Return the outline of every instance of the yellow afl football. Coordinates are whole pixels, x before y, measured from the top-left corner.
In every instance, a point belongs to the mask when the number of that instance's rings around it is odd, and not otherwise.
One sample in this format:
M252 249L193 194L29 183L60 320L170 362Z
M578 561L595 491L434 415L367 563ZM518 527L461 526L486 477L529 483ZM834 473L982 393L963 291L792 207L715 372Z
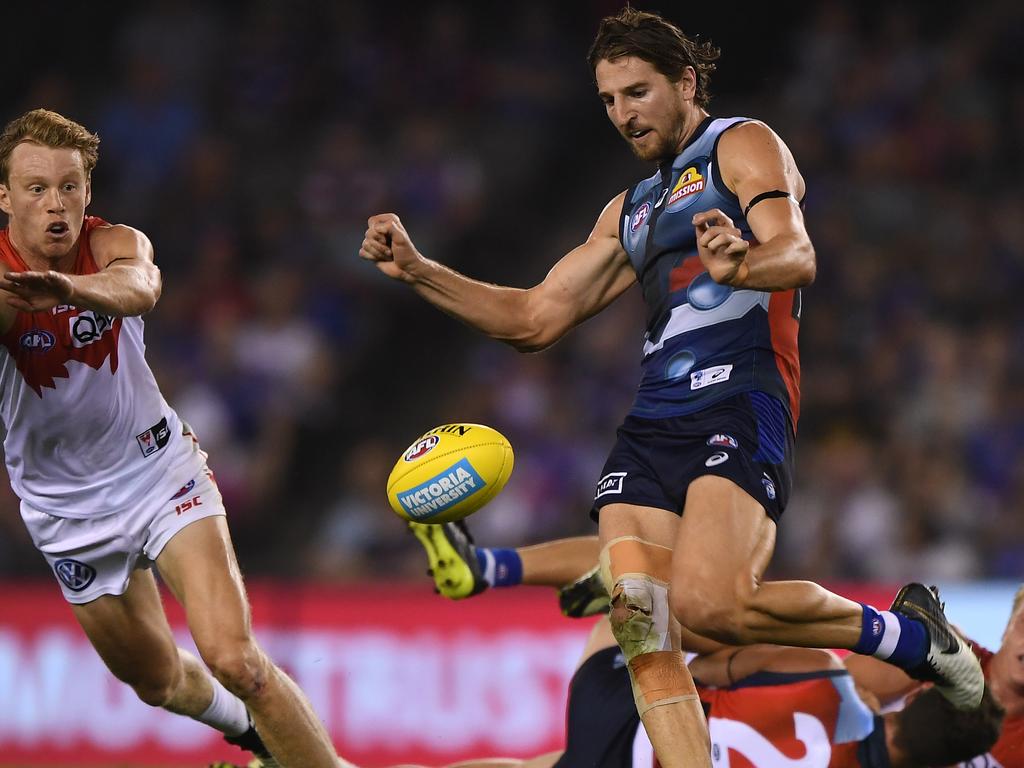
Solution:
M508 480L513 468L513 451L508 439L492 428L477 424L449 424L434 428L417 439L398 459L387 481L387 494L390 505L398 515L408 520L426 523L443 523L461 519L481 508L498 494Z

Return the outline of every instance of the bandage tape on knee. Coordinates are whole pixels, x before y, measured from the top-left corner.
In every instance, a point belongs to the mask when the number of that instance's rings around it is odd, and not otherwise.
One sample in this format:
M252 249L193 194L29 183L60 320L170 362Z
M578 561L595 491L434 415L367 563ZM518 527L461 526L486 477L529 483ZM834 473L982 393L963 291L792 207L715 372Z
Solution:
M613 632L627 660L637 709L641 717L652 708L683 701L697 700L697 694L681 653L671 649L668 585L671 577L671 549L636 537L628 536L614 539L605 546L600 555L601 577L611 597L611 620Z
M671 549L630 536L613 539L605 546L600 555L601 577L610 596L611 609L610 616L613 632L628 662L642 654L670 649L670 616L668 600L668 584L670 579Z

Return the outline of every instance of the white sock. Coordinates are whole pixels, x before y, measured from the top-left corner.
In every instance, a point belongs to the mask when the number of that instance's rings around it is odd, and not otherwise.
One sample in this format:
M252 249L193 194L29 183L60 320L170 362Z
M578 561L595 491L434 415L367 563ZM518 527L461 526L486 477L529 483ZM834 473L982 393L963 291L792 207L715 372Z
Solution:
M901 627L898 619L894 614L889 611L878 611L879 614L883 621L884 627L882 637L878 647L872 655L877 658L884 660L888 660L896 649L901 633Z
M486 548L478 548L476 552L483 552L484 558L486 564L482 575L484 579L490 587L494 586L496 571L496 561L492 552Z
M247 731L250 726L249 714L243 702L231 693L215 678L210 676L213 692L212 701L205 711L195 719L216 729L229 736L237 736Z

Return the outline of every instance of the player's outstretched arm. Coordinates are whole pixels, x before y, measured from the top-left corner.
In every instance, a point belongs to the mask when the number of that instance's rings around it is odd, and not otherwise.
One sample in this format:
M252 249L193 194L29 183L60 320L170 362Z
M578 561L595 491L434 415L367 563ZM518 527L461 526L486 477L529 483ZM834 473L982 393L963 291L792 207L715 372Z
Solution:
M536 351L550 346L573 327L604 308L635 281L635 274L618 237L618 217L623 201L624 192L607 205L587 241L563 257L540 284L528 289L519 289L476 281L423 256L416 248L397 215L390 213L371 216L360 252L361 257L374 263L387 276L410 284L416 292L436 307L489 336L525 352Z
M111 316L127 316L140 315L151 310L160 296L161 288L160 273L153 260L153 247L143 232L121 225L95 228L89 233L91 250L100 272L89 275L73 275L55 271L6 273L0 283L0 288L8 292L7 303L17 309L30 312L44 311L63 303Z
M722 135L718 149L719 165L726 185L736 194L756 242L752 245L742 239L740 231L722 211L714 209L697 214L692 220L697 232L699 256L714 280L734 287L761 290L784 290L801 287L813 282L816 270L815 253L806 229L799 203L806 189L789 149L771 129L759 122L749 122L736 126Z

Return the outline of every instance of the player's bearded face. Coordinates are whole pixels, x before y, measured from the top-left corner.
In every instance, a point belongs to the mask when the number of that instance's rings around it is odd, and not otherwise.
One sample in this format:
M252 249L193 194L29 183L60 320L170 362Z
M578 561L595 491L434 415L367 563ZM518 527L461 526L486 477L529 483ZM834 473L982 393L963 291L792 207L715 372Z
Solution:
M678 152L685 134L687 107L688 82L673 83L650 63L635 57L627 56L598 62L595 71L599 93L610 119L637 157L645 161L658 161L672 157Z
M78 241L91 192L80 152L74 149L50 147L24 141L13 149L9 159L9 177L7 185L0 185L0 207L9 217L11 239L21 254L49 261L59 260L70 253Z

